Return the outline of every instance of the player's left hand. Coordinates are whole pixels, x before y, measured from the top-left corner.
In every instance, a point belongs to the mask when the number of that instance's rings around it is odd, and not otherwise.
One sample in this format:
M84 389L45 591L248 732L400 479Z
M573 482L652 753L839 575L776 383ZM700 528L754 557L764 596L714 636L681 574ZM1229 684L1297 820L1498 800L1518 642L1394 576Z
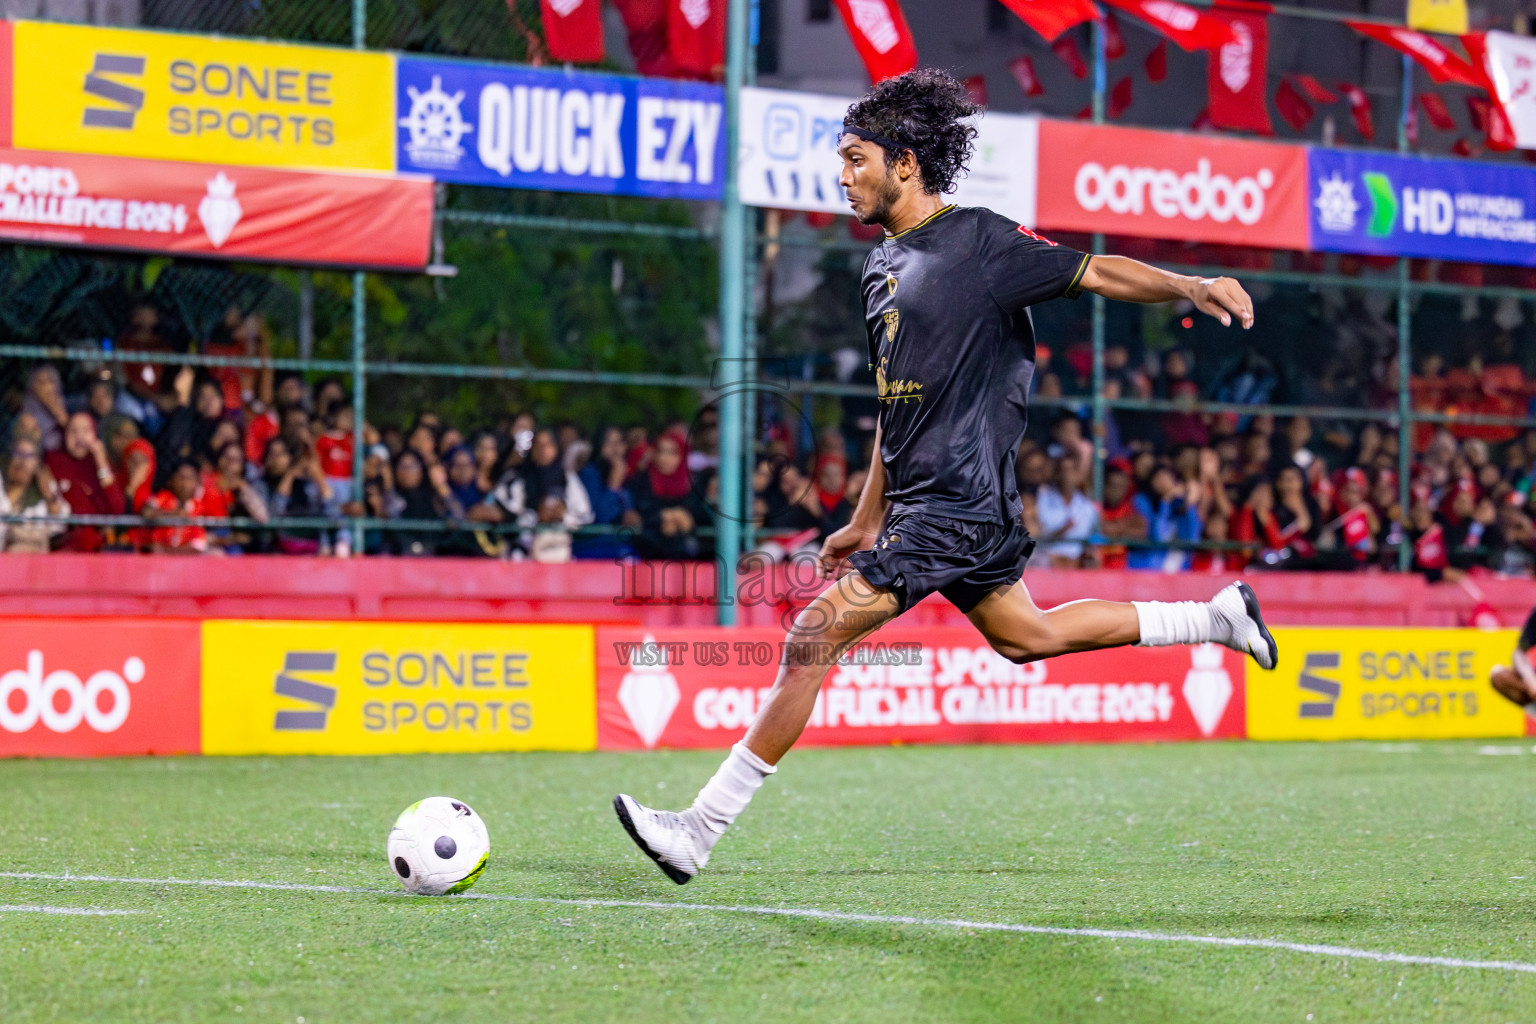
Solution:
M1253 300L1236 280L1228 277L1200 278L1196 283L1191 299L1198 310L1217 319L1225 326L1230 326L1235 316L1245 330L1251 328L1254 322L1253 309Z

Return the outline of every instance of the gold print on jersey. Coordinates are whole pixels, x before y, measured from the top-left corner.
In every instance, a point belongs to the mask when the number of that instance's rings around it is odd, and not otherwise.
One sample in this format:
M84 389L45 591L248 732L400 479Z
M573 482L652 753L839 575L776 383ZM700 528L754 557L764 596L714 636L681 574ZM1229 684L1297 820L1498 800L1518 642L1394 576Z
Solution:
M896 334L900 319L900 310L892 309L883 314L886 330L885 329L886 340L888 343L893 342Z
M888 272L886 280L889 295L894 296L897 290L898 285L898 281L895 275Z
M876 370L877 398L883 402L904 401L915 400L921 402L923 396L921 394L922 384L916 381L904 380L888 381L886 373L887 358L882 357Z

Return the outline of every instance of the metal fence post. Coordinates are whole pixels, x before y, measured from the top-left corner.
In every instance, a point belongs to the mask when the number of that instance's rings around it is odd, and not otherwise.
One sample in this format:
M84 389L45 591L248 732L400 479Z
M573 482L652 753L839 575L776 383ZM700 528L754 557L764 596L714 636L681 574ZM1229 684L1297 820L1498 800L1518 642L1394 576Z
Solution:
M1094 293L1091 300L1092 374L1092 420L1090 431L1092 440L1091 495L1094 502L1102 507L1103 493L1107 410L1104 395L1105 372L1104 363L1107 310L1105 297ZM1094 66L1094 80L1092 100L1093 123L1103 123L1105 119L1105 97L1107 74L1106 33L1102 17L1092 23ZM1102 252L1105 245L1104 234L1093 234L1092 246L1094 253Z
M721 360L719 421L721 431L718 510L716 526L717 600L717 622L724 626L736 625L736 575L744 507L742 471L743 466L742 371L745 294L746 219L738 188L737 150L740 97L746 62L749 11L748 0L729 0L725 87L726 153L719 255Z
M352 459L353 501L363 503L364 428L366 415L365 345L366 339L366 274L358 270L353 276L352 377L354 396L353 461ZM359 522L353 521L351 544L355 555L363 555L364 531ZM366 517L367 508L365 503L363 512Z
M1411 472L1414 425L1411 418L1411 396L1410 389L1411 365L1410 263L1406 257L1397 261L1398 285L1398 309L1397 313L1399 378L1398 395L1399 425L1399 503L1402 520L1402 539L1397 558L1399 571L1408 571L1412 562L1412 548L1408 541L1411 490L1409 477ZM1397 147L1401 154L1409 151L1408 127L1412 116L1414 66L1412 58L1405 53L1402 58L1402 85Z
M756 448L759 417L756 384L758 377L758 341L756 295L758 263L760 257L758 215L754 209L748 219L745 242L747 248L744 260L743 283L745 310L743 329L743 377L748 383L743 392L742 489L741 549L746 552L755 548L757 539L754 520L755 492L753 484L756 466ZM760 0L750 0L750 34L747 48L744 81L746 85L755 85L757 78L757 50L760 31Z

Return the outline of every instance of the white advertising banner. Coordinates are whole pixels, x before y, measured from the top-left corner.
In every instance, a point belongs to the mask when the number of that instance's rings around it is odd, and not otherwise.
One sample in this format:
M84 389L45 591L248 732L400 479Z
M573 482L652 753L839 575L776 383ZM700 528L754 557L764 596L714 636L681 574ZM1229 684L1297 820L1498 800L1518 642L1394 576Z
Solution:
M1490 31L1485 35L1486 55L1486 71L1494 86L1497 99L1504 109L1515 137L1515 144L1522 149L1536 149L1536 39L1504 32Z
M742 90L739 138L739 185L742 202L754 206L847 214L851 213L837 180L842 166L836 152L844 113L852 102L852 98L748 87ZM968 173L960 178L953 200L961 205L984 206L1028 226L1034 225L1039 120L1035 117L989 113L978 120L978 136Z

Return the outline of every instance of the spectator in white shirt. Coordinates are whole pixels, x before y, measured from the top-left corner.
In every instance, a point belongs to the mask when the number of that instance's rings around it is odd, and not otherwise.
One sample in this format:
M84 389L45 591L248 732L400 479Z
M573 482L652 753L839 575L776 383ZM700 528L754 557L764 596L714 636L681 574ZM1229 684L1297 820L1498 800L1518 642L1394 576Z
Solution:
M1099 520L1099 509L1083 490L1085 475L1082 460L1073 456L1059 459L1054 481L1039 488L1036 497L1036 512L1041 530L1040 541L1052 567L1069 568L1082 566L1086 548L1084 542L1094 534Z

